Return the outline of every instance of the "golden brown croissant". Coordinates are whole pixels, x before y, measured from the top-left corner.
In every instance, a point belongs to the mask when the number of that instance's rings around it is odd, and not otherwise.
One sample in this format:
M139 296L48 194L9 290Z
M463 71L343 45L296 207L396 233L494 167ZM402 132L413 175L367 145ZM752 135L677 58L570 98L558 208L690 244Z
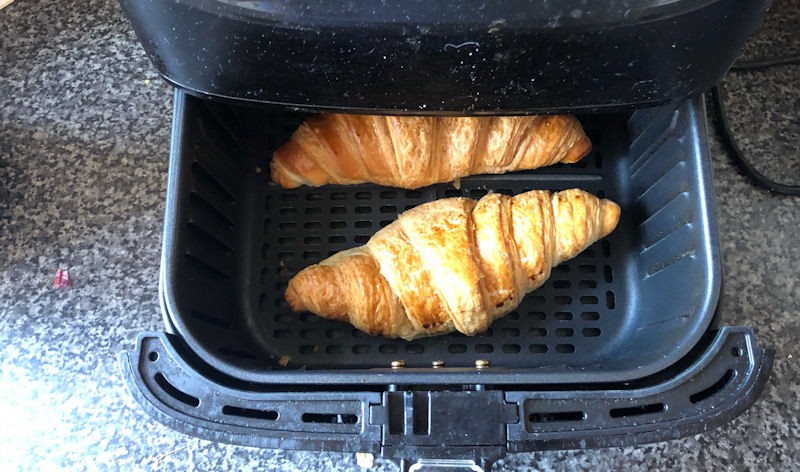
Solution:
M285 188L295 188L302 185L319 186L326 184L352 184L370 182L382 185L414 189L475 174L497 174L518 170L533 169L561 162L576 163L590 151L591 144L577 119L572 116L435 117L389 116L335 114L318 114L306 120L288 141L275 151L270 166L272 179Z
M310 311L329 319L345 321L370 334L412 339L455 331L472 335L483 331L496 319L518 307L525 294L541 286L549 276L552 267L575 256L596 241L610 233L618 222L620 209L614 202L596 197L581 190L574 189L555 193L532 191L513 197L491 193L476 201L466 198L449 198L426 203L401 214L398 219L376 233L365 245L341 252L300 272L289 282L285 296L293 311Z

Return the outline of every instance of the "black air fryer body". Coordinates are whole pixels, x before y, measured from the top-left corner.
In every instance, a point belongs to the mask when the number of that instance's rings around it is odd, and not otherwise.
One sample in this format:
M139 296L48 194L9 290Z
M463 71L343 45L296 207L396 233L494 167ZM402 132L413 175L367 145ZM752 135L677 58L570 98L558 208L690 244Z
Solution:
M397 459L404 465L486 466L509 452L635 444L677 438L724 423L750 406L767 380L773 353L758 346L750 329L720 326L717 310L721 273L702 93L724 75L766 4L733 0L687 1L563 1L449 2L161 0L120 0L151 60L176 91L160 289L166 330L140 335L135 351L121 355L122 368L136 398L158 420L188 434L219 441L273 448L369 452ZM616 200L623 209L618 230L574 259L555 268L547 285L527 296L519 308L478 336L447 335L410 342L368 336L345 324L291 313L282 295L288 280L299 270L334 253L360 244L406 209L438 198L578 187ZM477 176L413 191L367 185L282 190L266 176L270 155L310 113L325 112L473 115L563 112L577 114L593 143L593 152L578 164L493 176Z

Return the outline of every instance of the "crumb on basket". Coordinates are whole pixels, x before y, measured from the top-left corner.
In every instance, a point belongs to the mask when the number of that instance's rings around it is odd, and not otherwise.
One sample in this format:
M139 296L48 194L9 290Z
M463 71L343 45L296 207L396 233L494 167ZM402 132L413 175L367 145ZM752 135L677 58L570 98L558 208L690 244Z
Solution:
M281 367L286 367L289 363L291 359L292 358L288 355L284 355L279 358L278 363Z
M458 178L453 181L453 185L455 189L460 190L461 188L461 180L462 179Z

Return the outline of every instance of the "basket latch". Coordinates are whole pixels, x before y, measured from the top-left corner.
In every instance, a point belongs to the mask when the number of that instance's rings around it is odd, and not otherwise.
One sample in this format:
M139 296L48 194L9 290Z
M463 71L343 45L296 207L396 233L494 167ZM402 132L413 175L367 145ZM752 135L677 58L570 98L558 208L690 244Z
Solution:
M502 391L393 391L384 393L381 405L372 406L370 423L382 426L382 456L401 460L401 464L414 470L440 470L445 464L450 468L457 465L465 470L480 470L505 455L507 440L507 424L519 422L518 405L505 403Z

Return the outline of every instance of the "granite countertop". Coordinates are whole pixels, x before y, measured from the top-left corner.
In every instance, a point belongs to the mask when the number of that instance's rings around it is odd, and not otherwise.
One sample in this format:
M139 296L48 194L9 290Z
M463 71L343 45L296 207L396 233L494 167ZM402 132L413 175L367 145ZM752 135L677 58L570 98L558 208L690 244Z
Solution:
M116 358L118 352L131 349L138 332L163 328L156 294L170 129L171 91L151 67L115 0L31 0L15 2L0 12L0 361L0 452L3 470L119 469L126 470L358 470L352 454L271 451L218 444L181 435L151 420L131 398L123 383ZM754 326L760 343L777 349L773 374L755 406L729 424L699 436L638 447L515 454L496 464L493 470L652 470L693 469L732 470L789 470L800 465L800 374L798 344L800 337L800 199L772 195L753 186L733 168L713 132L711 146L719 227L724 259L724 294L720 306L724 324ZM761 72L733 73L726 79L732 118L743 147L768 174L800 182L800 165L798 125L800 66L784 66ZM796 0L778 0L742 55L750 57L800 52L799 13ZM50 286L58 267L69 268L74 285L63 291ZM396 470L394 463L378 459L376 470Z

